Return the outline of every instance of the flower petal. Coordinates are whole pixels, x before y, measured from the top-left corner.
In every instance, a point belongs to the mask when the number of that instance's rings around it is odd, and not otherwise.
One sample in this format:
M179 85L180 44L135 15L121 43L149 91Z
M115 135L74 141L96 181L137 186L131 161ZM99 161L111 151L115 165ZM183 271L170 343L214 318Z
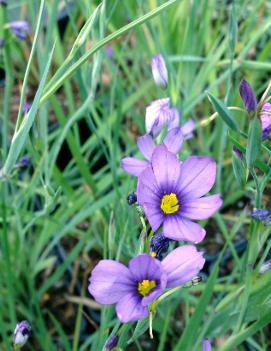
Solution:
M117 302L126 295L135 289L135 283L131 274L128 268L122 264L118 262L111 260L101 260L95 267L92 272L89 281L90 283L88 289L91 295L93 295L95 299L98 303L105 304L112 304Z
M198 198L190 201L188 200L184 203L182 203L181 212L182 216L195 220L202 220L207 219L213 215L221 206L223 202L220 196L220 194L216 194L210 196Z
M138 178L137 195L137 199L139 204L142 205L145 203L150 203L154 205L160 204L159 188L151 166L148 166L140 175Z
M199 198L209 192L214 184L216 177L216 164L214 160L209 157L203 157L191 156L182 163L181 168L179 182L180 197L184 199L188 198L193 199Z
M153 230L154 231L155 231L159 228L162 223L164 219L164 216L161 210L158 206L146 203L143 206L145 214Z
M203 340L202 345L202 351L212 351L212 348L210 340L206 338L206 339Z
M163 269L167 274L167 288L172 288L182 284L186 283L194 278L199 272L202 268L205 262L202 252L198 252L194 246L181 246L172 251L169 255L166 256L162 262Z
M150 280L160 280L162 272L162 267L160 261L157 260L148 254L141 254L131 259L128 266L131 273L135 280L139 282L143 280L149 279Z
M193 137L193 132L195 129L195 123L193 119L191 117L181 128L185 140L189 139Z
M171 239L179 241L186 241L194 243L198 243L202 241L206 234L206 231L198 224L184 218L178 215L166 216L163 227L163 232L165 236Z
M152 58L151 65L152 72L154 80L157 86L164 88L166 88L168 83L168 74L165 62L163 57L160 53Z
M144 170L145 170L149 163L148 162L144 160L140 160L132 157L126 157L121 160L121 166L123 169L125 171L130 174L135 176L139 176L142 172Z
M180 123L180 116L178 111L177 108L174 107L170 109L170 120L168 124L168 128L169 130L173 128L178 127Z
M169 151L175 154L179 152L182 146L184 139L181 128L177 127L172 129L167 133L167 134L163 141L163 142Z
M150 160L152 155L155 148L155 144L151 135L147 134L142 136L137 139L137 144L141 152L147 160Z
M140 296L139 296L134 293L129 293L131 294L128 294L117 303L116 310L118 319L123 323L126 323L130 321L135 321L146 318L149 314L148 307L146 306L142 306Z
M180 174L181 165L178 159L175 154L169 152L165 145L161 144L155 148L152 158L151 162L154 174L157 181L158 187L162 190L163 194L168 194L172 192L175 192L178 182Z

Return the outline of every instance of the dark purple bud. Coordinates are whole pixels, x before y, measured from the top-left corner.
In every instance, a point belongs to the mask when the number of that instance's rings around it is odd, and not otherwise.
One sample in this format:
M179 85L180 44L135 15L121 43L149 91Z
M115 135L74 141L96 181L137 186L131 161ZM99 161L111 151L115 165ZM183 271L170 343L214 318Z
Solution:
M23 107L23 112L25 113L29 112L30 108L31 108L31 104L29 102L25 101Z
M13 340L14 346L18 347L22 347L27 341L29 337L31 331L31 327L27 320L25 320L18 323L17 324L13 334Z
M30 156L26 155L24 156L18 161L17 166L19 168L24 168L30 165L31 160Z
M251 213L252 218L258 221L262 222L267 225L271 225L271 211L262 209L256 209L258 210L254 210L252 214Z
M240 160L243 160L244 158L243 153L235 146L234 145L232 149L233 151Z
M127 198L127 201L129 205L132 205L136 203L137 201L137 196L135 192L133 192L129 194Z
M9 27L10 25L10 28L19 39L24 40L25 40L29 31L30 27L29 22L25 21L12 21L14 22L10 22Z
M151 238L150 247L151 255L159 260L161 260L163 259L163 255L168 251L169 245L170 240L167 238L161 233L157 234L156 234Z
M7 0L0 0L0 5L5 6L7 6Z
M117 335L113 335L106 343L105 348L107 351L111 351L113 348L117 346L119 338Z
M242 80L240 84L239 89L240 95L243 101L245 108L247 111L248 112L255 112L257 108L257 100L254 93L252 88L249 83L246 80Z

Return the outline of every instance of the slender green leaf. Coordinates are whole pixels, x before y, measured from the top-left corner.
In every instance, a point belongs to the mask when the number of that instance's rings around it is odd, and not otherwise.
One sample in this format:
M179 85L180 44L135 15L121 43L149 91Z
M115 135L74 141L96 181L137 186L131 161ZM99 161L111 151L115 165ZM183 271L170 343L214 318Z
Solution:
M259 156L261 147L261 140L262 132L261 125L260 121L256 115L250 123L248 135L248 139L246 151L246 160L248 168L250 168L254 166L256 161Z

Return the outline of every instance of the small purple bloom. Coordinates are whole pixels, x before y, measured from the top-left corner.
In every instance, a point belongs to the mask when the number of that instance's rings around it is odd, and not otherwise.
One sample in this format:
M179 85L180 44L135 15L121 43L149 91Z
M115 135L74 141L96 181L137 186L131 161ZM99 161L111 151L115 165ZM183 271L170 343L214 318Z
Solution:
M164 88L166 88L168 84L168 74L165 62L163 57L160 53L152 58L151 65L152 72L154 80L157 86Z
M245 107L248 113L249 112L253 111L255 112L257 108L257 100L254 93L252 88L249 83L245 80L242 80L240 83L239 89L240 95L243 101Z
M147 254L142 254L132 258L129 262L128 267L116 261L110 260L101 260L93 270L89 281L90 283L88 289L98 303L103 304L116 304L116 310L118 319L123 323L139 320L148 317L149 313L148 306L163 293L166 288L172 288L188 282L198 273L203 266L205 261L201 252L198 252L194 246L182 246L174 250L161 262Z
M222 205L222 201L219 194L203 197L207 193L211 190L215 182L216 174L216 164L214 160L208 157L189 156L184 162L180 162L175 154L171 153L163 144L156 147L151 158L151 164L139 175L138 179L137 194L138 202L144 209L145 214L153 230L156 231L163 224L163 234L168 238L175 240L180 240L198 243L202 241L206 233L204 229L198 224L190 220L203 220L208 218L214 214Z
M202 351L212 351L211 343L209 339L208 340L207 338L203 340L202 345Z
M260 114L260 118L262 127L262 139L264 140L268 138L271 133L271 104L269 103L264 103Z
M166 238L162 233L158 233L154 235L153 235L150 242L150 246L151 256L156 258L160 260L162 260L164 254L167 253L169 246L170 239Z
M151 133L155 136L158 135L164 126L167 126L169 130L178 126L179 126L179 116L178 112L175 108L171 108L170 103L170 98L162 98L164 99L159 99L152 102L146 109L145 122L146 132Z
M17 323L16 327L14 331L13 338L14 345L17 347L22 347L27 341L29 337L31 331L31 327L27 320L25 320L18 323Z
M19 39L24 40L25 40L29 31L30 27L29 22L25 21L14 21L9 23L10 28Z
M252 214L251 213L252 218L261 222L262 222L267 225L271 225L271 211L263 209L257 209L255 210L254 210Z
M113 348L117 346L119 338L117 335L113 335L106 343L105 347L106 351L111 351Z
M141 152L147 160L142 160L132 157L126 157L121 160L121 166L125 171L134 176L138 176L147 168L149 164L156 146L152 136L149 134L145 134L147 135L142 136L137 139L137 144ZM181 148L184 139L181 128L177 127L170 130L164 138L163 143L167 148L167 149L173 153L178 153Z
M31 107L31 104L29 102L25 101L23 107L23 113L26 113L24 114L28 113Z
M240 160L242 161L244 158L243 154L240 150L240 149L235 146L234 145L232 149L233 151Z

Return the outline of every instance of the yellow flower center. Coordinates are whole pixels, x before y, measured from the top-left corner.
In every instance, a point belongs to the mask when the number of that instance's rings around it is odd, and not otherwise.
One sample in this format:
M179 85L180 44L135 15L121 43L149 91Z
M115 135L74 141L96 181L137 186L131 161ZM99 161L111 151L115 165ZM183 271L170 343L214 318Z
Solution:
M149 294L156 286L156 282L153 280L144 280L138 283L138 292L143 296L145 296Z
M175 193L171 193L171 194L164 195L161 201L161 205L160 206L162 210L165 214L172 214L178 211L179 209L179 202L177 197Z

